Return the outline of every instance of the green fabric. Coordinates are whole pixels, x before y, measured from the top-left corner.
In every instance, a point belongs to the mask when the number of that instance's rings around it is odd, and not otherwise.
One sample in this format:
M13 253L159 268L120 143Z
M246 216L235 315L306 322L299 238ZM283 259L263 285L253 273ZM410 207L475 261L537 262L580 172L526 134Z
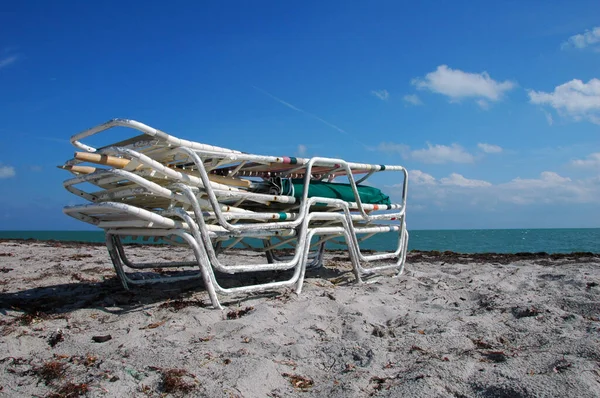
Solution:
M349 183L332 183L320 181L310 181L308 197L322 197L336 199L340 199L349 202L356 202L355 196ZM362 203L367 204L374 204L391 205L390 198L380 190L374 187L362 185L358 185L357 187ZM294 197L298 199L302 197L304 184L303 179L291 179L294 189Z

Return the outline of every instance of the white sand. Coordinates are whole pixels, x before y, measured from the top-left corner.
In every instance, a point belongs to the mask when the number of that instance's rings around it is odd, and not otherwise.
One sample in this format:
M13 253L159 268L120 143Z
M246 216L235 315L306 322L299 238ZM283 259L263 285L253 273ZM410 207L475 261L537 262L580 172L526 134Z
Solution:
M499 256L435 256L411 252L406 274L400 278L380 277L366 285L355 285L347 263L339 259L341 253L327 254L326 268L308 273L304 291L299 297L287 290L238 299L223 297L224 311L211 309L204 288L182 290L172 286L124 291L116 279L104 246L34 242L2 241L0 251L0 397L51 396L69 383L85 384L88 396L161 396L165 390L187 384L191 396L224 397L352 396L463 397L600 397L600 257L576 256L566 258ZM132 249L134 259L179 257L179 249L153 247ZM228 319L228 313L250 308L248 313L237 319ZM93 342L94 335L112 337L106 342ZM257 254L238 252L227 260ZM167 396L184 395L176 391ZM181 369L170 376L171 369Z

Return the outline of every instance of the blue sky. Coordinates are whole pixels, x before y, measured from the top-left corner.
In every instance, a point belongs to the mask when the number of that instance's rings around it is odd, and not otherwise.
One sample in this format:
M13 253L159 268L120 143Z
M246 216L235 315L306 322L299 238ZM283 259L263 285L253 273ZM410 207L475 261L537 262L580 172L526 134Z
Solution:
M475 228L600 227L600 4L596 1L410 2L390 1L362 2L333 1L319 2L247 1L203 2L140 2L23 1L0 5L0 138L0 229L79 229L85 226L62 214L61 207L78 201L61 186L69 174L55 167L73 155L68 139L72 134L115 117L131 118L191 140L263 154L342 157L355 162L402 164L411 172L408 219L410 229ZM394 196L398 193L394 174L384 173L372 181Z

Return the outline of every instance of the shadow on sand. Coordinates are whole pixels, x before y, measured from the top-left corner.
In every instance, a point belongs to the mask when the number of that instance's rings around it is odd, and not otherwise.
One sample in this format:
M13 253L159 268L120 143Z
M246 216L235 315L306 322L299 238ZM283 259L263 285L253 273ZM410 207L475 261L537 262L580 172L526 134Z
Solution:
M117 278L113 277L100 282L85 281L36 287L9 293L0 293L0 313L5 314L9 309L31 314L61 315L80 309L95 309L116 314L139 310L149 305L165 302L183 302L202 307L212 307L201 279L186 282L158 283L153 285L135 286L126 291ZM259 273L230 275L226 274L216 274L220 285L227 288L237 286L289 279L292 274L291 270ZM340 284L352 283L354 275L348 270L323 267L315 270L306 270L306 280L317 278L335 281ZM280 289L276 291L267 291L238 297L234 296L226 296L221 300L224 306L251 300L257 297L273 297L288 294L290 289Z

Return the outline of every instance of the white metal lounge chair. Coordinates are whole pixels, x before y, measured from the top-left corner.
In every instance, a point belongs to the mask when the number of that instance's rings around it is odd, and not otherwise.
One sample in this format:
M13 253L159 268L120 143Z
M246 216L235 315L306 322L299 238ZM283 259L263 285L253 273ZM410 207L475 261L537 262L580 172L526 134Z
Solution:
M64 183L65 189L94 204L64 208L67 214L105 229L107 236L107 245L118 275L126 288L129 284L154 282L165 279L137 280L125 274L123 265L135 269L153 268L156 264L137 265L126 259L119 236L130 234L167 237L177 236L191 247L196 257L196 262L169 264L174 267L194 265L201 270L192 278L201 275L214 305L219 306L216 292L224 294L240 293L293 285L300 293L305 269L310 265L321 264L324 243L339 236L345 239L357 280L363 275L390 269L403 270L408 239L405 216L408 174L402 166L373 165L348 162L341 159L317 158L308 159L257 155L180 139L138 122L122 119L115 119L71 137L73 145L87 152L78 153L62 167L76 175ZM359 184L380 171L400 171L404 177L401 203L364 203ZM213 269L220 272L233 273L294 269L294 277L286 281L224 289L217 283ZM216 253L254 237L262 238L268 262L264 264L228 265L220 263ZM394 252L364 255L358 246L363 239L385 232L398 232L398 246ZM98 148L82 143L83 139L118 126L133 128L144 133L119 142ZM348 179L344 200L322 196L322 190L310 195L313 187L333 188L331 181L339 177ZM295 186L296 192L284 192L282 185L291 183L290 178L302 179ZM291 246L294 254L286 257L279 255L276 250L287 245ZM83 183L90 183L97 187L96 191L87 191L78 186ZM394 260L388 264L365 267L367 263ZM317 247L309 262L311 247ZM364 175L356 181L354 175ZM320 238L311 244L314 236ZM232 237L233 242L223 243Z

